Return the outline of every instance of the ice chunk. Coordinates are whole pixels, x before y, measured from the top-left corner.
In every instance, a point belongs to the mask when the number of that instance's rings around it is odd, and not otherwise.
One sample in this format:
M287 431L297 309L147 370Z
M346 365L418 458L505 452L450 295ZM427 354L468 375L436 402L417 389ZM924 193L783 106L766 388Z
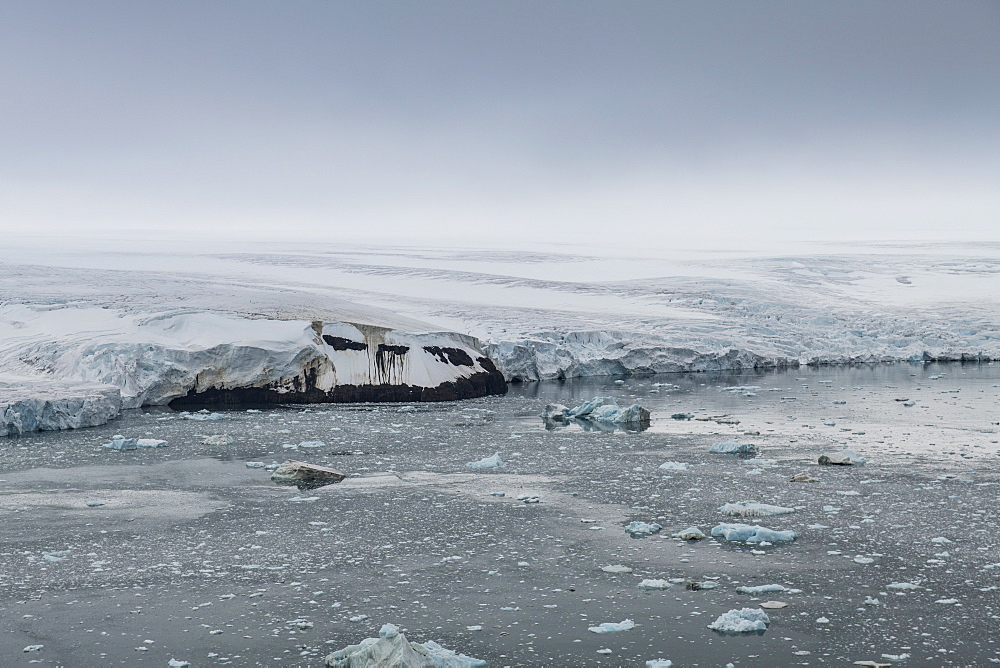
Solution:
M645 663L645 668L672 668L673 664L671 660L655 659L654 660L650 660Z
M211 421L224 420L225 416L216 412L209 412L206 410L193 413L182 412L180 417L187 420L202 421Z
M498 451L493 455L474 462L470 462L465 465L469 468L494 468L501 467L503 464Z
M719 616L708 628L723 633L747 633L762 632L766 630L770 620L767 614L761 610L749 608L731 610Z
M674 471L683 471L688 470L691 466L690 464L686 463L672 461L668 461L660 465L659 468L661 470Z
M132 450L139 448L137 439L133 438L127 438L123 435L113 435L111 442L103 445L103 447L119 451Z
M634 521L625 526L625 531L633 537L646 537L657 533L662 529L661 525L654 523L647 523L639 521Z
M200 442L204 445L217 446L224 446L233 443L235 439L231 436L227 434L218 434L206 437Z
M735 542L758 543L763 542L776 543L793 541L798 535L792 531L779 531L766 528L759 525L735 524L719 524L711 530L711 536L716 537L721 537L728 541Z
M741 586L736 588L736 592L742 594L757 595L767 593L773 593L784 592L788 590L783 585L777 584L768 584L770 585L746 586Z
M618 409L618 405L614 398L607 397L596 397L572 409L565 411L565 417L587 417L598 408L604 406L611 406L615 409Z
M672 583L668 580L660 579L643 579L638 585L639 588L653 590L669 589Z
M634 570L629 567L619 564L614 565L610 565L604 566L601 569L603 572L617 574L630 573Z
M25 653L40 651L45 645L30 645L25 647L22 651Z
M754 501L742 501L740 502L726 504L717 509L719 512L725 515L741 517L760 517L784 514L793 513L794 509L780 506L765 504Z
M867 459L849 449L846 449L839 452L824 454L819 457L818 463L821 465L861 465L865 464Z
M698 527L692 526L680 532L673 534L673 537L685 540L700 540L705 538L707 536Z
M165 447L169 444L166 440L158 439L137 439L136 444L138 448L160 448Z
M597 634L604 634L620 632L629 630L635 627L635 621L628 619L618 623L610 622L602 623L597 626L588 627L588 630Z
M562 412L563 419L574 418L595 422L604 422L622 425L639 424L648 424L650 420L650 414L648 410L635 404L626 408L620 408L614 398L607 397L597 397L576 407ZM549 419L559 419L553 417Z
M274 470L271 476L272 481L282 484L296 484L300 489L320 487L328 484L340 482L346 478L347 474L331 468L294 460L287 460Z
M718 454L731 454L752 455L757 454L758 450L756 445L748 443L741 443L734 440L715 443L708 452Z
M325 664L328 668L378 668L390 666L404 668L477 668L487 665L485 661L466 656L447 649L433 641L422 643L409 642L393 624L385 624L380 631L378 638L368 638L359 643L334 652L326 657Z
M190 662L182 660L178 660L174 658L171 658L168 663L169 668L190 668L191 665Z

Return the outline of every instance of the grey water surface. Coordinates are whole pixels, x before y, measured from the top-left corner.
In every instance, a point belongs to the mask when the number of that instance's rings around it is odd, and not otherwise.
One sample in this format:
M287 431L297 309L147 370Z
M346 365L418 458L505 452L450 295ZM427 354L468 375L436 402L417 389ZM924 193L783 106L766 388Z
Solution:
M747 374L686 374L624 379L605 378L512 385L509 395L452 403L400 405L318 405L224 412L222 420L192 420L169 408L132 411L105 427L0 439L0 666L166 666L171 657L200 666L320 666L326 653L376 634L383 623L395 623L414 641L430 640L497 666L641 666L653 658L671 659L676 666L848 665L863 660L912 665L987 665L1000 659L996 634L1000 543L994 517L1000 472L1000 366L956 364L810 368ZM575 405L596 396L611 396L624 406L636 401L652 411L651 426L643 430L546 425L538 416L547 402ZM670 536L694 524L706 533L720 522L746 522L799 533L794 543L755 547L714 539L686 543ZM246 462L278 463L290 458L340 469L351 476L342 483L304 490L273 484L266 469L247 467ZM768 599L782 602L763 635L719 635L706 626L731 608L755 607ZM745 499L794 508L790 515L745 519L723 516L718 507ZM117 452L102 447L114 434L168 440L165 448ZM869 459L863 467L819 467L818 455L848 447ZM733 439L758 446L756 458L709 454L712 443ZM631 520L661 524L658 535L633 540L623 529ZM737 586L776 584L801 591L752 596L736 593ZM587 628L630 618L636 627L600 636ZM498 452L502 467L476 470L465 465ZM642 579L679 579L665 590L640 589ZM201 440L217 433L234 437L229 445L203 445ZM820 481L791 484L789 477L804 470ZM684 472L659 469L667 461L690 464ZM683 581L716 583L716 588L687 589ZM606 573L600 567L622 564L632 573Z

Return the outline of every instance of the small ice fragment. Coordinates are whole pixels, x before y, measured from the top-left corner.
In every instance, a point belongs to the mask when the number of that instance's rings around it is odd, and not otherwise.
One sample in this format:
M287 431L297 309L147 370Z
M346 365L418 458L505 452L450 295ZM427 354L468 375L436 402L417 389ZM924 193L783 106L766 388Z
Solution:
M815 623L820 624L826 624L831 623L829 619L825 617L820 617L815 620Z
M761 608L768 609L781 609L787 607L788 603L777 601L767 601L759 604Z
M103 445L102 447L119 451L133 450L139 448L137 439L131 438L127 438L124 436L119 434L113 436L111 442Z
M930 542L937 544L949 544L953 542L953 541L945 537L937 537L930 539Z
M770 593L785 592L786 588L782 585L778 584L768 584L770 585L746 586L737 587L736 592L742 594L758 595L765 593Z
M651 590L657 590L668 589L671 585L671 581L660 579L643 579L638 585L639 588Z
M597 634L604 634L620 632L629 630L635 627L634 620L626 619L619 623L609 622L602 623L597 626L588 627L588 630Z
M289 502L295 503L312 502L319 500L320 497L317 496L307 497L296 496L289 499Z
M236 440L231 436L227 434L217 434L208 436L201 441L202 445L217 446L224 446L232 443Z
M671 660L655 659L646 661L645 668L672 668L673 664Z
M614 565L610 565L604 566L600 569L607 573L621 574L624 573L630 573L634 570L629 567L619 564Z
M669 461L662 464L658 467L660 470L675 471L684 471L688 470L692 466L688 463L672 461Z
M22 651L25 653L40 651L45 645L30 645L25 647Z
M693 526L672 535L673 537L685 540L700 540L706 538L706 536L697 526Z
M498 451L494 455L475 462L470 462L465 465L469 468L494 468L501 467L503 464Z
M894 582L887 585L887 588L891 589L900 590L915 590L920 588L920 586L916 584L909 582Z
M855 465L861 465L865 464L867 459L849 449L846 449L839 452L824 454L819 457L818 463L821 465L840 465L844 466Z
M169 668L188 668L191 666L190 662L171 658L168 663Z
M725 515L741 517L760 517L787 514L795 512L793 508L790 508L767 504L760 503L755 501L742 501L735 503L728 503L718 508L718 512Z
M725 441L723 442L715 443L709 450L710 453L721 454L744 454L746 455L757 454L758 450L756 445L748 443L740 443L737 441Z
M266 466L264 462L258 461L249 461L245 463L246 468L257 469L262 469Z
M625 531L634 538L639 538L649 536L657 533L662 529L661 525L654 523L647 523L639 521L634 521L625 526Z

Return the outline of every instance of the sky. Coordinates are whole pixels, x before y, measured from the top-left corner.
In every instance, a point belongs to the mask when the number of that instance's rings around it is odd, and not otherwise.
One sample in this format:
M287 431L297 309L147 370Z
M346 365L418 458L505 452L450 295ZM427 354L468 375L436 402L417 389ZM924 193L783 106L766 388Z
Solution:
M276 239L519 246L571 243L632 247L777 245L790 240L1000 240L1000 2L989 0L825 2L509 0L421 1L214 1L0 0L0 233L66 237Z

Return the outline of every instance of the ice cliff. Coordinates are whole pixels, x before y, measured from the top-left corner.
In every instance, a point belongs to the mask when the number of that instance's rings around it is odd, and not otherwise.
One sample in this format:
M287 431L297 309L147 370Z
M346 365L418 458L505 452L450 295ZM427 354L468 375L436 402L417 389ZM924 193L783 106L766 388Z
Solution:
M320 321L251 319L207 312L146 314L132 314L105 308L11 305L0 309L0 377L11 378L0 389L0 410L9 432L97 425L116 415L119 409L151 405L211 404L216 405L373 401L444 401L506 392L506 382L472 337L451 333L410 333L377 326Z

